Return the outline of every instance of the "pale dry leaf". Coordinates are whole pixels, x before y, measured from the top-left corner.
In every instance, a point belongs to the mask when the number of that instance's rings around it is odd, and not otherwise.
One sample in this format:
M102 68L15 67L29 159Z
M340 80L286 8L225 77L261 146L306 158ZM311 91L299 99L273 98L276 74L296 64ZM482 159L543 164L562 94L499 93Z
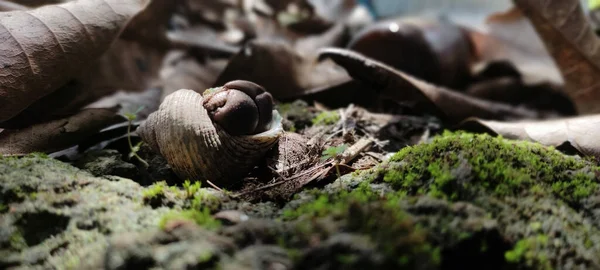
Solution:
M530 20L559 67L565 81L566 92L575 102L579 112L583 114L600 113L600 81L598 77L600 73L600 41L594 32L584 13L579 0L544 1L540 0L514 0L515 3Z
M77 114L70 117L36 125L17 130L5 130L0 133L0 154L5 155L22 155L34 152L42 152L49 153L67 148L76 145L89 136L96 133L102 129L111 125L127 121L124 117L117 114L117 110L113 109L89 109L81 111Z
M10 119L39 99L64 85L83 68L87 67L107 50L130 20L147 6L148 0L125 1L115 0L87 0L47 6L32 10L0 13L0 72L0 122Z
M600 158L600 145L597 138L600 133L600 115L583 116L542 121L531 121L509 122L489 121L473 118L461 123L460 128L464 130L490 133L494 135L501 135L505 138L519 140L526 140L540 143L544 145L558 147L568 144L576 149L582 154L595 157Z

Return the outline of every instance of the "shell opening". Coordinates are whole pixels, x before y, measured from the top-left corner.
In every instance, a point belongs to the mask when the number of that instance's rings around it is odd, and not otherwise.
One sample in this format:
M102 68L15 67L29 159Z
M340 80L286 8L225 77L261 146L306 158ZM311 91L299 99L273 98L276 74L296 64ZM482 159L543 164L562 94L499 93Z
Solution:
M269 123L266 131L252 135L248 135L251 136L258 137L256 136L265 137L269 137L276 136L280 135L283 131L282 118L280 114L279 114L277 110L273 110L273 114L271 122Z

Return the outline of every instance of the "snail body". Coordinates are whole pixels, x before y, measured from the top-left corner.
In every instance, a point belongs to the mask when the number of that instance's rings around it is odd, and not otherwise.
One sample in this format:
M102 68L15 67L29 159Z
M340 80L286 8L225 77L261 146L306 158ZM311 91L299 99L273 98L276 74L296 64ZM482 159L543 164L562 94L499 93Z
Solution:
M192 90L182 89L167 96L156 112L152 113L138 129L139 136L155 151L161 154L181 179L200 180L209 180L215 184L227 187L242 179L276 143L283 132L280 115L272 108L272 97L258 85L244 81L234 81L222 87L209 89L202 95Z

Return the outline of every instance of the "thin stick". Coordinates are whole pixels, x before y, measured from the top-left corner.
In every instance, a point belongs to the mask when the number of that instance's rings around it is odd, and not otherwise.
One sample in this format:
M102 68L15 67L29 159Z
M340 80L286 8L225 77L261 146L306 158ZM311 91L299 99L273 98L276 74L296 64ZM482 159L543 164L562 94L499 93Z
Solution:
M223 189L220 188L214 184L209 180L207 180L207 183L213 188L221 192L224 192Z

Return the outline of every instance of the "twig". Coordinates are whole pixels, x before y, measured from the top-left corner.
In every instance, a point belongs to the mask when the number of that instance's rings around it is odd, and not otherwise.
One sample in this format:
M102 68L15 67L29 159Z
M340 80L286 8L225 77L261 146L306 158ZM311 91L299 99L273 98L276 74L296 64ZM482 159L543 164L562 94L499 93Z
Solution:
M370 147L373 142L375 141L369 138L362 138L344 151L342 155L343 158L340 164L345 164L351 161L355 158L361 153L365 151Z
M220 188L214 184L209 180L207 180L207 183L213 188L221 192L224 192L223 189Z

